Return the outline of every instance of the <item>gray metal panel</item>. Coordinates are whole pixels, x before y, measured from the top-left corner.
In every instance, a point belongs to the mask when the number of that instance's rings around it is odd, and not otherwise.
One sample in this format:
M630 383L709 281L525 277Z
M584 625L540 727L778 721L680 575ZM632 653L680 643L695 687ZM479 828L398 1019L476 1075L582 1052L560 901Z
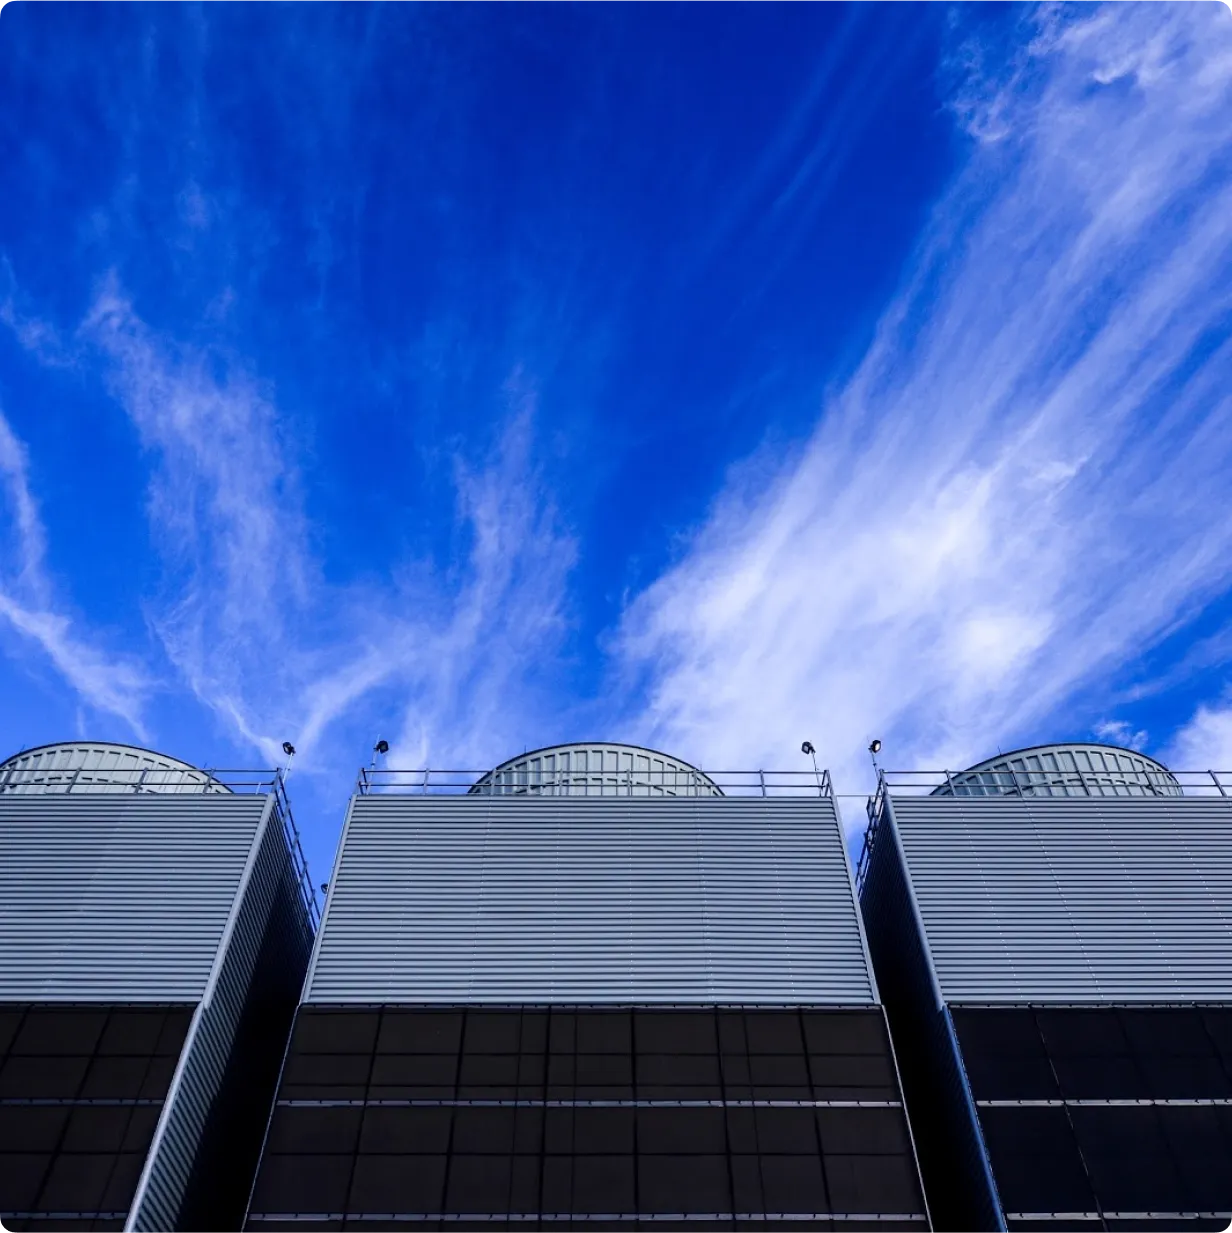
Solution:
M949 1002L1054 1002L1232 1000L1232 802L1221 798L1176 797L1011 799L894 796L891 805L943 998Z
M0 867L4 872L4 894L0 899L0 1000L197 1001L203 994L268 796L201 794L0 796Z
M477 1001L871 1003L874 999L838 818L832 798L427 797L355 797L304 999L318 1002Z

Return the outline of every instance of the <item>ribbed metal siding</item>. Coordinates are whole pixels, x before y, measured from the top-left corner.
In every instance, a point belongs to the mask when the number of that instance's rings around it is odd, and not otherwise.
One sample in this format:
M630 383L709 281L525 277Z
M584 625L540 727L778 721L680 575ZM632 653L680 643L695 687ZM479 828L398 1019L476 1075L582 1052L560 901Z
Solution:
M488 798L358 797L354 798L305 1000L326 1002L481 1001L868 1003L874 1000L837 814L829 798Z
M214 975L190 1032L126 1228L134 1230L170 1230L178 1227L182 1204L211 1107L216 1098L236 1040L236 1030L248 1000L252 978L281 880L287 887L284 901L301 904L286 840L271 798L262 798L268 811L251 874L235 913L232 931L219 955ZM284 928L306 928L306 917L300 922L274 922Z
M1025 800L894 796L892 807L943 997L949 1002L1042 1002L1216 1000L1232 999L1232 802L1219 798L1063 798Z
M125 797L97 795L0 796L0 868L4 869L5 892L0 901L0 1000L196 1001L202 995L268 797L199 793L193 797L156 794Z

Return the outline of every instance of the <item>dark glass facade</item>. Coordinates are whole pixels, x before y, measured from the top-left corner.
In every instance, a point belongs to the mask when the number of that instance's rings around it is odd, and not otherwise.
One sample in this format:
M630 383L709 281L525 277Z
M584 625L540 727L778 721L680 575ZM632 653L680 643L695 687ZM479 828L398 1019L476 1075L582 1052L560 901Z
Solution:
M192 1007L20 1005L0 1005L0 1216L9 1230L121 1229L126 1219L191 1018Z
M624 1008L342 1008L300 1007L249 1211L248 1228L457 1227L460 1222L515 1222L521 1227L688 1222L689 1226L928 1227L882 1012L878 1009Z
M953 1021L1001 1202L1010 1229L1225 1229L1232 1215L1232 1007L953 1008Z

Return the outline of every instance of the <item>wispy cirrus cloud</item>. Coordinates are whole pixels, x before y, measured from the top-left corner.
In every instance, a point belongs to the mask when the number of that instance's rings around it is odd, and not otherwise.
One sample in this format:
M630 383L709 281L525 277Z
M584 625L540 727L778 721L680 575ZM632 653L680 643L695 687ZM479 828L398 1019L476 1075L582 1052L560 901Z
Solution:
M863 743L880 735L891 764L961 764L1045 723L1082 684L1125 663L1227 588L1232 567L1232 506L1225 500L1232 453L1232 168L1226 136L1232 117L1232 24L1220 8L1181 5L1038 12L1016 58L995 67L968 46L953 111L970 137L966 164L943 199L858 371L826 404L809 443L792 458L755 458L737 470L677 564L628 606L619 644L625 670L642 675L648 699L637 725L648 738L716 765L748 760L780 766L808 736L853 789L868 779Z
M0 413L0 511L8 511L9 532L0 570L0 616L27 643L38 647L53 667L86 705L121 718L139 738L146 739L146 730L142 718L143 705L153 686L150 676L134 657L108 650L77 623L60 602L46 564L47 536L30 483L28 453L4 415Z
M330 726L363 706L399 747L399 762L479 755L524 719L536 666L558 646L565 630L564 595L575 551L531 465L535 391L516 374L510 379L505 427L490 457L478 464L455 459L457 563L443 570L428 560L389 560L384 577L328 582L313 551L314 528L296 459L294 418L233 354L177 343L149 328L113 277L102 288L80 332L107 359L113 392L138 431L152 461L147 514L166 565L160 591L149 600L150 619L170 659L193 692L238 739L278 762L282 739L291 738L310 768L351 771L354 755L321 749Z

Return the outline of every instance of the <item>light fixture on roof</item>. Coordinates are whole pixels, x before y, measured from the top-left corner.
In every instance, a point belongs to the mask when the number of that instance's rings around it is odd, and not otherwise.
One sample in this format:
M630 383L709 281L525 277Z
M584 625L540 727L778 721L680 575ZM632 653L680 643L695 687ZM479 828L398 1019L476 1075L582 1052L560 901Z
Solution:
M874 738L870 743L868 748L875 772L879 781L881 777L881 771L878 765L876 756L882 747L882 743L880 739Z
M380 738L374 747L374 752L379 755L383 755L389 752L389 742Z
M295 747L288 741L284 741L282 744L282 751L289 757L293 757L296 752Z
M882 743L879 739L874 739L870 744L868 748L870 753L874 755L881 751Z

